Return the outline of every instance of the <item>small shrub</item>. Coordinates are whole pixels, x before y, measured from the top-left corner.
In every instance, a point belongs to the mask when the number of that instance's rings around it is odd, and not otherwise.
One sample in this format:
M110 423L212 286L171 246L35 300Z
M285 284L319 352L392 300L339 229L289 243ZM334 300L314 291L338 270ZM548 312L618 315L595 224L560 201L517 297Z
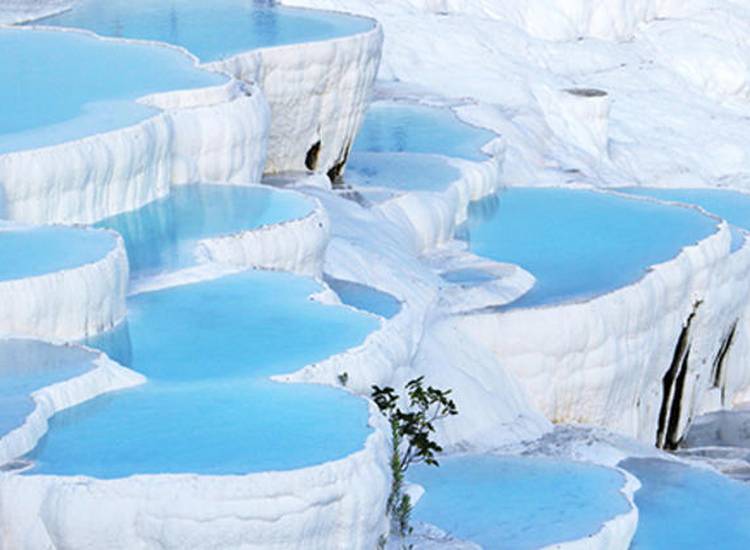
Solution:
M406 401L408 405L405 411L399 407L400 397L392 387L372 386L372 397L382 414L388 419L391 429L392 451L390 464L392 476L392 485L387 504L387 513L391 519L392 531L404 538L412 532L409 523L412 505L409 495L404 493L403 486L406 472L412 464L424 463L433 466L439 466L437 455L444 449L432 439L435 430L434 423L444 418L458 414L456 405L449 397L452 390L442 390L429 386L424 388L424 376L409 381L405 386Z

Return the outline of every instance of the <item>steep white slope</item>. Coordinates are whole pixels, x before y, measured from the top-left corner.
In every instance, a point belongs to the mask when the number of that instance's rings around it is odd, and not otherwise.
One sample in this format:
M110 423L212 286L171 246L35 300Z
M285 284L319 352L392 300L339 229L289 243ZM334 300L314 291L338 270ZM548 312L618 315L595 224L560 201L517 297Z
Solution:
M267 173L311 170L336 175L341 171L368 104L374 80L380 63L383 34L380 25L374 22L371 31L332 40L257 49L204 66L226 72L241 80L257 83L265 95L271 108L271 127L268 146Z

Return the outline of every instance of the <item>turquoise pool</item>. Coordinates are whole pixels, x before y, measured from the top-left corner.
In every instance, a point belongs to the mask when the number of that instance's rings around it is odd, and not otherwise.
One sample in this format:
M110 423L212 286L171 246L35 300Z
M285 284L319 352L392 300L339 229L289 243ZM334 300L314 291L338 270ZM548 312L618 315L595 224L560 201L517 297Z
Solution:
M86 29L105 36L161 41L182 46L205 62L221 59L256 48L332 39L364 32L374 27L370 19L328 12L286 8L267 1L237 0L213 0L209 2L197 0L83 0L70 11L37 21L38 24Z
M365 187L384 188L408 191L442 191L461 176L461 171L441 158L429 155L377 153L355 153L350 156L345 177L346 182L357 187Z
M401 302L392 295L369 286L345 280L338 279L326 276L325 281L329 286L338 296L342 303L363 311L377 315L387 319L393 318L401 309Z
M750 194L718 189L670 188L663 188L634 187L617 189L622 192L665 200L697 205L732 224L736 228L750 230ZM744 242L745 236L736 230L733 233L733 249L737 250Z
M408 479L424 487L426 492L414 509L412 519L432 524L456 538L473 542L487 549L535 549L555 543L583 538L598 531L603 523L630 510L628 502L620 492L625 483L623 475L615 470L585 464L524 457L469 456L469 457L441 459L439 468L420 466L409 470Z
M324 306L308 298L321 288L311 280L281 273L247 272L238 275L136 295L129 300L128 332L132 347L130 367L148 377L147 385L98 398L53 417L48 434L27 458L36 463L30 474L86 475L98 478L119 478L136 474L191 473L223 475L299 468L337 459L361 449L369 432L367 402L345 392L328 387L270 382L269 375L290 372L359 344L379 325L374 318L340 307Z
M538 280L533 289L508 307L530 307L556 304L594 297L633 283L645 274L649 267L676 257L683 247L694 244L716 231L716 221L694 210L590 191L553 188L512 188L470 206L469 219L462 231L463 238L468 239L471 250L477 254L499 261L517 264L530 272Z
M37 276L74 268L103 259L116 246L116 237L109 232L88 230L74 227L58 226L37 226L32 228L0 229L0 282L4 281Z
M58 144L134 124L153 115L157 110L135 102L139 98L153 93L218 85L226 81L226 77L198 69L190 58L172 49L156 46L125 44L102 40L82 33L5 28L0 30L0 82L4 83L0 88L0 154Z
M195 264L194 252L197 241L205 238L226 235L304 217L313 210L312 202L300 195L267 187L199 184L174 187L168 197L148 204L141 208L103 220L96 226L112 229L120 233L124 238L133 277L140 277L185 267Z
M0 339L0 437L21 426L27 417L34 409L34 403L30 394L43 388L75 377L83 374L92 368L92 362L99 354L80 348L65 346L58 346L38 341L19 339Z
M353 146L353 152L397 152L437 154L477 161L487 160L487 156L481 152L482 146L497 137L494 133L462 122L449 108L436 108L402 102L376 102L369 109L359 134Z
M642 488L636 492L635 501L640 513L638 527L632 546L633 550L661 550L665 549L702 550L709 548L720 548L724 550L744 550L750 547L750 486L710 471L690 467L677 463L654 459L628 459L620 465L635 475L642 482Z

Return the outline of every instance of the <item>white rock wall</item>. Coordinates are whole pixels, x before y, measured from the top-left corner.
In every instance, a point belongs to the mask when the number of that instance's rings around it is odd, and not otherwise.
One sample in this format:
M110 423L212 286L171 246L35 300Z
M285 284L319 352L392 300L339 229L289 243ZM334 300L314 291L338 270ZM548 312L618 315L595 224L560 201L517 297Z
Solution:
M267 98L271 109L271 129L268 145L267 173L287 171L304 171L308 169L305 163L308 152L313 145L320 141L320 151L313 171L324 173L345 160L369 103L373 83L379 67L383 37L381 26L376 23L370 31L338 39L259 49L235 56L226 60L207 64L206 67L224 71L241 80L257 83Z
M691 324L689 360L677 434L683 433L687 421L697 414L709 385L713 361L726 334L735 320L743 314L748 302L747 274L750 263L750 249L747 245L739 252L730 255L730 234L727 224L722 224L719 232L684 250L677 258L655 267L637 283L591 300L554 307L520 309L462 317L459 321L464 331L493 351L500 361L520 380L533 404L553 421L599 425L650 443L655 441L662 399L662 380L672 361L679 336L691 313L697 311ZM729 390L731 395L741 389L733 385Z
M125 298L127 290L129 273L127 257L122 238L113 232L113 247L102 259L81 266L33 277L0 281L0 334L22 335L41 339L66 341L77 340L112 328L126 316Z
M222 237L204 239L197 244L196 253L201 262L225 264L239 268L254 268L280 270L320 278L322 274L326 248L330 237L330 224L327 214L317 200L313 211L304 218L271 225Z

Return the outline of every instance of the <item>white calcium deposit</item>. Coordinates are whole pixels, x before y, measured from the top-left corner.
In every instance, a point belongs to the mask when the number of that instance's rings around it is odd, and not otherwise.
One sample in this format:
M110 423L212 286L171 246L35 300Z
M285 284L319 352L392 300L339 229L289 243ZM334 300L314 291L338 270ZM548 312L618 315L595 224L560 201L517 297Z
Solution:
M286 271L317 278L322 276L326 248L329 242L330 224L327 214L318 201L312 201L314 206L311 212L305 217L225 236L203 239L196 245L196 255L202 263L213 263L247 269L252 268Z
M129 271L127 256L122 238L111 231L113 245L106 255L95 261L75 267L42 274L37 276L0 281L0 334L21 335L43 339L66 341L81 339L111 329L126 316L125 296L127 291ZM0 226L0 231L13 229L13 225ZM90 229L86 231L105 231Z
M271 108L271 129L269 137L266 172L299 171L308 169L324 173L345 162L369 101L373 83L379 67L383 38L382 29L377 22L370 31L331 40L256 49L205 66L226 72L241 80L257 83L265 95ZM318 153L307 155L315 147Z
M554 307L496 310L521 296L533 283L533 273L473 256L454 237L456 226L466 219L468 203L512 185L583 185L601 187L632 185L750 188L750 155L747 151L750 77L750 9L730 0L477 0L287 0L285 4L342 10L375 17L379 22L370 32L325 42L260 49L212 64L238 79L211 91L174 93L151 98L163 112L139 125L56 147L0 156L0 180L6 188L5 216L26 221L91 221L145 204L168 193L171 185L199 181L253 183L263 171L310 170L323 174L344 161L365 109L376 73L390 94L430 95L457 102L459 117L500 135L487 162L451 161L462 173L444 192L395 192L392 199L367 208L356 202L356 193L330 191L322 174L294 185L321 205L306 218L200 243L201 266L150 284L173 284L251 265L359 282L393 295L402 307L360 346L278 379L336 385L345 372L349 391L368 396L372 384L396 386L421 374L435 386L451 388L461 414L439 424L437 436L448 452L488 452L551 436L553 422L592 424L648 443L675 444L697 413L729 406L750 396L750 371L743 362L749 350L750 242L733 252L728 224L666 262L651 268L639 281L596 298ZM387 528L383 513L389 485L387 429L373 410L374 431L358 454L308 469L237 476L141 476L116 480L0 474L0 549L253 547L372 548ZM629 513L607 522L591 537L554 546L558 548L627 548L638 521L634 505ZM89 330L80 312L68 319L24 305L25 326L49 322L43 331L57 337ZM495 278L472 289L447 282L440 275L462 267L480 268ZM607 463L613 452L594 444L585 459ZM12 293L15 300L42 292L27 286ZM624 491L631 502L637 483L630 477ZM119 316L107 313L102 327ZM68 292L80 302L81 288Z

